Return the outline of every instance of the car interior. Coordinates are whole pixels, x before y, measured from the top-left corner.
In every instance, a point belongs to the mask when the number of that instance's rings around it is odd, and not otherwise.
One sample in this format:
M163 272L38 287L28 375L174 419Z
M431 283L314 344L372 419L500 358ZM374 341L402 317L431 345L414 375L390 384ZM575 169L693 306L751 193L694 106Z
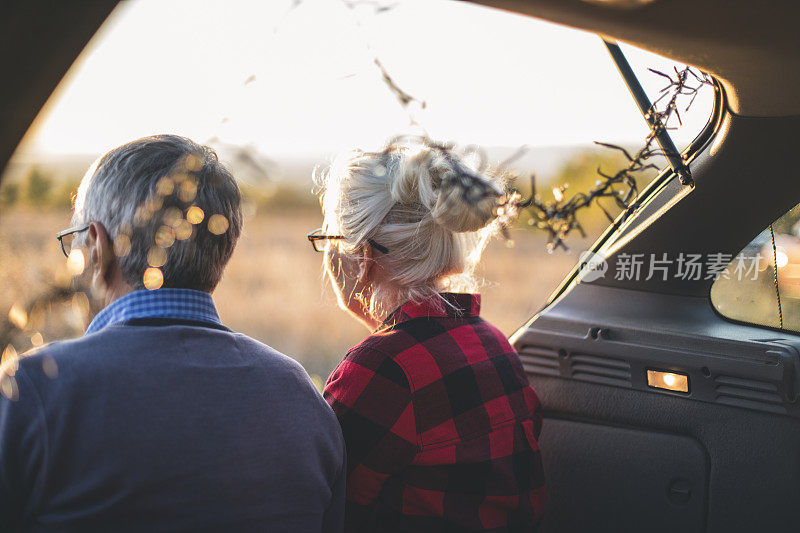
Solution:
M540 442L547 481L548 500L541 531L689 532L796 531L800 518L800 336L790 329L792 306L782 308L775 237L764 245L766 283L770 320L746 319L749 301L737 301L742 313L729 313L711 300L715 278L670 276L627 279L608 274L591 280L581 264L575 266L539 312L513 334L512 342L543 405L545 418ZM800 202L800 187L794 165L800 116L799 33L796 28L800 7L788 0L760 4L714 0L479 0L474 2L596 33L609 42L629 43L698 68L714 77L715 106L705 130L681 154L693 181L685 185L674 170L667 166L592 246L613 272L632 256L676 258L682 254L724 254L730 261ZM0 168L4 167L35 117L83 48L118 3L110 0L89 0L73 3L34 0L7 6L1 22L3 72L14 72L0 86Z

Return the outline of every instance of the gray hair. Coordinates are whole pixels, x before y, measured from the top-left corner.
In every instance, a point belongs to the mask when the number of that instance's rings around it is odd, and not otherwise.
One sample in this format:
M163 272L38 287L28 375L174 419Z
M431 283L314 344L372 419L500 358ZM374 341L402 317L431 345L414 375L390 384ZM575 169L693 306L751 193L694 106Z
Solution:
M102 223L112 240L124 279L133 289L156 288L143 280L144 272L159 268L164 280L157 286L193 289L212 293L218 283L240 235L242 226L241 193L232 175L219 161L215 152L186 138L173 135L158 135L139 139L112 150L99 159L82 180L76 199L73 225L94 221Z
M381 152L355 152L339 157L328 171L316 177L320 186L325 232L344 236L344 241L339 243L340 252L355 258L359 249L371 240L389 249L389 253L382 256L393 288L373 285L370 301L365 303L373 316L378 317L400 303L434 296L441 290L474 291L478 284L473 272L490 237L498 233L503 223L498 218L498 201L504 192L502 180L469 167L467 161L449 149L427 142L392 142Z

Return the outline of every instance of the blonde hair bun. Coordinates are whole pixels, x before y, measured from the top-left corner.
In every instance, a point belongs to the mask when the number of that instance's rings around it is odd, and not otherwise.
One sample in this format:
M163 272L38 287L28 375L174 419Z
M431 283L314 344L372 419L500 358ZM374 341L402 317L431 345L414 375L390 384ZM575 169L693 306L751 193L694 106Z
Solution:
M431 212L435 221L447 229L457 233L477 231L485 227L497 217L498 202L503 194L496 185L476 175L448 173L442 181L436 203Z
M352 152L336 159L328 171L316 176L321 188L325 231L345 237L339 242L340 252L355 259L360 258L360 249L367 243L376 242L389 251L379 257L388 281L373 285L367 306L376 318L399 303L437 295L441 290L472 291L480 284L472 273L488 241L501 230L501 224L494 224L503 195L503 184L492 175L472 168L468 158L456 153L451 146L438 144L426 139L398 138L378 152Z
M497 211L503 192L499 186L470 168L447 147L434 146L419 146L417 153L405 158L405 166L399 180L394 184L393 195L398 203L409 204L419 202L428 210L433 221L445 229L455 233L475 232L489 225L497 216Z

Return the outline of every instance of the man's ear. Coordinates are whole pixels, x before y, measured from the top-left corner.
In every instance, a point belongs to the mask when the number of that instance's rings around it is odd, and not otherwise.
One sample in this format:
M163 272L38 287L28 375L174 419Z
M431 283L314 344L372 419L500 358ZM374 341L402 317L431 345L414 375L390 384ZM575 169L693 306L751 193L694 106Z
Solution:
M92 283L99 287L111 285L113 274L112 268L115 263L116 259L111 241L105 228L100 222L91 222L87 231L87 240L86 245L89 265L91 269Z
M361 257L359 263L358 283L363 283L367 280L374 264L373 257L373 251L371 246L364 246L362 250Z

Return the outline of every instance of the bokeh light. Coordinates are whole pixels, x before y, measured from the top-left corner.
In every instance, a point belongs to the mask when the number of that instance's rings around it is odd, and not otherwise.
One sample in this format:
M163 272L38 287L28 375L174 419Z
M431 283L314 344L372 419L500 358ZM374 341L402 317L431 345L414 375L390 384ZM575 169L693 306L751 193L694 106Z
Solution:
M180 209L176 207L168 207L165 211L162 219L164 223L169 226L175 228L178 224L182 218L182 213Z
M57 364L55 360L52 356L45 356L42 361L42 369L46 376L50 378L50 379L54 379L58 377L58 368Z
M205 216L203 211L200 207L196 206L192 206L187 210L186 219L190 223L195 225L202 222Z
M12 375L4 374L0 374L0 394L1 394L10 400L15 401L18 399L18 388L17 383L15 379Z
M179 240L184 240L188 239L192 236L193 232L193 226L187 220L181 219L175 227L175 237Z
M179 198L184 202L188 203L194 200L196 196L197 190L197 182L193 179L186 179L181 182L178 193Z
M130 238L127 234L121 233L114 239L114 251L115 255L119 258L127 256L130 252L131 248L131 243Z
M80 275L84 272L85 266L85 257L83 251L80 249L72 249L70 252L66 262L67 268L71 276L75 277Z
M165 249L158 246L154 246L150 248L147 256L147 260L150 267L160 268L166 263L167 259L167 253Z
M789 258L787 253L781 249L776 250L775 259L776 265L779 269L785 267L789 262Z
M19 329L23 329L27 326L28 317L27 313L23 307L17 303L14 303L10 309L8 315L9 320L13 325Z
M40 332L36 331L30 338L32 346L37 347L42 346L44 342L43 336Z
M161 178L160 178L156 185L156 191L158 195L162 196L166 196L172 194L174 187L174 182L170 177L166 176Z
M12 363L18 356L18 354L15 348L12 344L8 344L5 348L0 356L0 365L8 365Z
M163 284L163 274L160 268L151 267L146 269L143 275L143 283L146 289L151 290L155 290L160 288Z
M144 226L148 223L152 216L152 211L148 209L148 205L143 205L136 208L134 215L134 225L138 227Z
M174 244L175 240L175 230L169 226L163 225L159 227L156 233L155 238L156 245L162 248L169 248ZM155 266L161 266L159 265L152 265Z
M209 218L208 223L208 230L212 233L216 235L220 235L226 232L229 226L229 223L226 217L220 214L214 214Z
M190 154L185 157L184 164L185 168L190 171L198 171L202 166L202 160L198 155Z

